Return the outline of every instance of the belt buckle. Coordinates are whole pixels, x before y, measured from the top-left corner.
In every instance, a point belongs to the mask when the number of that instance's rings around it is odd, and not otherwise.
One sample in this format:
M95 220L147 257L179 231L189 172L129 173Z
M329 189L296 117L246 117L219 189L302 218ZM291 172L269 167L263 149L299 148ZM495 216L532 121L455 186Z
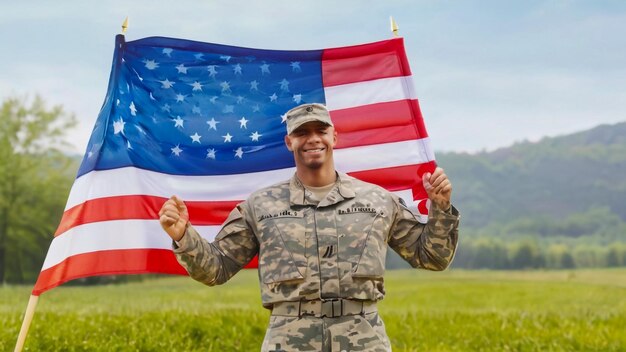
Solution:
M325 317L333 318L343 316L343 299L329 299L321 301L321 305L320 316Z

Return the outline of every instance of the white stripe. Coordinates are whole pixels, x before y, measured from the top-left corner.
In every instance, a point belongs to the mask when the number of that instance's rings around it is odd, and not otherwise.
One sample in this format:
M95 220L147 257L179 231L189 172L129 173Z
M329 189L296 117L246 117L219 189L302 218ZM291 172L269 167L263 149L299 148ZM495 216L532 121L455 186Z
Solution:
M91 199L106 197L129 195L148 195L168 198L175 194L186 200L193 201L210 201L241 200L246 199L251 192L263 186L268 186L281 180L289 179L294 173L295 168L282 169L256 173L229 175L207 176L190 176L172 175L130 167L98 171L92 171L75 180L69 195L66 210Z
M434 160L434 155L430 147L430 138L427 137L419 140L413 140L382 144L347 148L334 150L334 157L337 170L344 172L350 172L359 171L424 163Z
M251 193L256 190L290 178L294 172L294 168L283 169L254 173L218 176L187 176L171 175L130 167L116 169L90 172L77 179L72 187L65 210L69 209L88 200L106 197L129 195L148 195L168 198L175 194L188 201L210 201L243 200ZM429 138L423 139L359 147L340 149L334 151L336 166L342 172L351 172L422 163L434 160Z
M159 225L158 220L142 220L133 219L129 220L115 220L84 224L72 228L53 239L43 265L42 271L60 263L67 258L76 255L99 251L112 250L143 249L171 249L171 240ZM206 240L212 241L222 226L193 226ZM411 189L392 192L404 199L407 204L413 204ZM419 215L418 220L422 220Z
M409 99L417 99L411 76L403 76L373 80L328 87L324 88L326 99L326 104L329 110L336 110L378 103L388 102Z
M79 225L54 238L47 253L42 269L45 270L60 263L67 258L75 255L99 251L110 250L141 249L172 249L170 237L162 229L157 220L115 220ZM221 226L193 226L201 235L209 240L213 240Z

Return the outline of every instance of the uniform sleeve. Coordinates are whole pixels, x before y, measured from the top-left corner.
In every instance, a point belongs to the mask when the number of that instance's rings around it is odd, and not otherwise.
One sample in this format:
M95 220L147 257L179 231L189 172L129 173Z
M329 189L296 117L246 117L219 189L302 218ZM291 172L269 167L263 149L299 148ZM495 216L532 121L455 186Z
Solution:
M256 238L244 216L247 208L244 202L233 209L216 237L215 241L210 243L199 235L190 224L181 240L174 244L174 252L178 261L187 271L192 278L209 286L223 284L245 266L258 252L258 242Z
M458 242L458 227L460 215L454 205L447 211L440 210L433 202L430 208L427 225L420 223L406 206L398 199L394 198L396 207L396 212L389 239L389 246L393 249L414 268L421 268L438 271L446 269L452 261Z

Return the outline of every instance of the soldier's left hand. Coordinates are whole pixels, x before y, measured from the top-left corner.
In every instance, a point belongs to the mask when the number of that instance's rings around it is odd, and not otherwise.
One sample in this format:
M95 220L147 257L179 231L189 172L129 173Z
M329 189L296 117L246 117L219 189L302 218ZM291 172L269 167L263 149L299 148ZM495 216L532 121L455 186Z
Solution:
M450 207L450 202L452 189L452 185L447 176L442 168L437 167L433 173L424 173L422 179L423 185L427 193L430 200L435 203L439 209L446 210Z

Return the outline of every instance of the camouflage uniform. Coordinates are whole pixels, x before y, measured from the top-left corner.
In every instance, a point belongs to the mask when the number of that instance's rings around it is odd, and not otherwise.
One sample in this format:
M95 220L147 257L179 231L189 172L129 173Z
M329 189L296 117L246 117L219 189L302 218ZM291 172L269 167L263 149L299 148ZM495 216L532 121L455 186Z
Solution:
M223 284L258 254L259 258L259 275L263 306L273 311L261 351L390 351L391 347L383 323L376 310L375 302L382 299L385 293L383 281L387 244L413 266L433 270L444 270L453 258L458 238L458 213L454 207L445 212L432 205L427 225L420 223L398 197L382 188L339 173L336 184L323 200L318 203L295 176L289 180L255 192L247 200L233 209L213 243L205 242L190 225L175 250L177 258L193 278L208 285Z

